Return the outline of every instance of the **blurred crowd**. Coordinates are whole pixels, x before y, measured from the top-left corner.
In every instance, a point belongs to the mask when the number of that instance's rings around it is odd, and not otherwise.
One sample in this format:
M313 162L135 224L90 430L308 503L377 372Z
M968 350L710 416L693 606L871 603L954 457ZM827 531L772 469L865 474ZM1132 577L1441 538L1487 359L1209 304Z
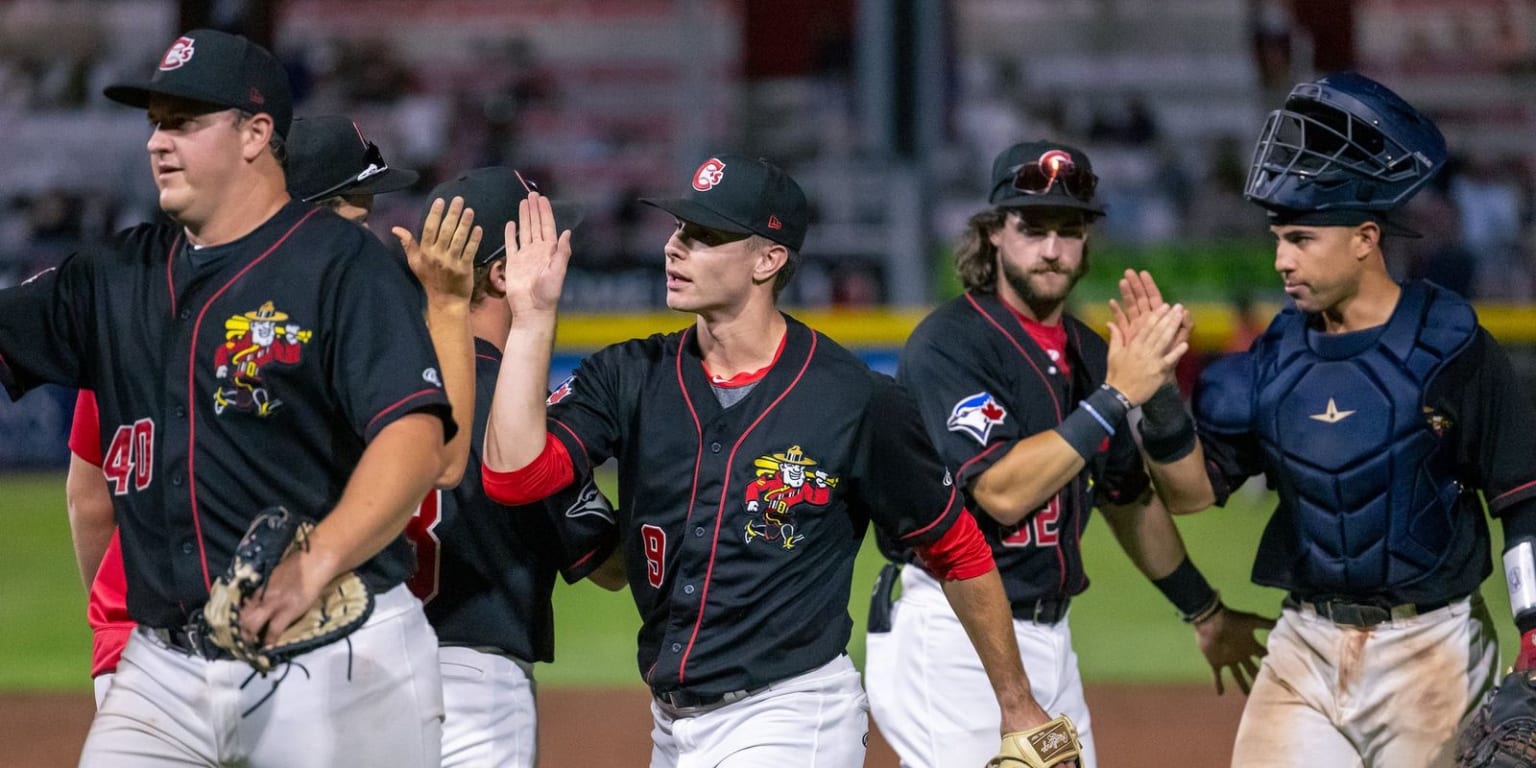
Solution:
M355 117L392 163L422 173L415 190L378 199L374 230L416 223L426 190L464 169L493 164L513 164L557 197L578 187L587 211L577 242L586 289L567 292L591 300L591 308L656 306L662 295L655 277L659 221L635 205L647 169L671 171L677 159L661 156L641 137L669 129L650 118L589 127L560 114L569 102L534 41L516 35L476 44L473 73L450 67L425 71L387 40L364 36L276 47L290 71L298 114L343 113ZM1111 214L1102 227L1103 238L1122 244L1182 244L1221 240L1249 240L1265 248L1264 218L1241 198L1252 138L1226 134L1188 137L1166 126L1147 96L1126 90L1102 94L1044 94L1026 87L1010 60L971 56L956 64L954 108L946 124L949 145L928 162L940 198L926 229L935 240L925 253L940 255L977 200L976 178L997 148L1019 139L1047 136L1080 144L1091 152ZM149 174L143 172L139 117L112 109L99 94L104 82L153 67L154 55L121 34L84 23L43 39L32 30L0 31L0 126L18 129L0 198L0 285L10 284L122 227L157 215ZM1388 253L1400 275L1427 277L1476 299L1536 300L1536 168L1531 157L1463 154L1413 206L1409 216L1425 237L1394 245ZM807 79L803 97L820 111L807 124L829 127L813 141L784 139L784 159L815 165L821 157L845 155L855 140L855 91L846 51ZM882 301L879 267L850 258L809 267L801 303L863 305ZM1277 63L1281 20L1264 2L1254 17L1257 88L1285 80L1283 63ZM530 147L529 133L566 133L558 163ZM743 119L742 135L771 142L775 133L754 134L752 121ZM830 209L841 201L817 201Z

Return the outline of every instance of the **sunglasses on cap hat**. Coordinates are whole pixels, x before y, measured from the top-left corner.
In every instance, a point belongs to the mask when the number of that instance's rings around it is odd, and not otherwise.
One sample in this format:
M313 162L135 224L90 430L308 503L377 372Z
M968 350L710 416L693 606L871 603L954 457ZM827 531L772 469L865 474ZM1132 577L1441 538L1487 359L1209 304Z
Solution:
M325 189L306 198L306 202L323 200L334 195L344 193L345 189L358 184L372 177L388 171L389 167L377 145L370 140L366 144L363 170Z
M1054 148L1044 153L1035 161L1018 165L1008 170L1013 174L1012 186L1016 191L1029 195L1045 195L1059 182L1066 194L1082 202L1091 202L1097 185L1097 176L1090 171L1074 163L1069 153Z

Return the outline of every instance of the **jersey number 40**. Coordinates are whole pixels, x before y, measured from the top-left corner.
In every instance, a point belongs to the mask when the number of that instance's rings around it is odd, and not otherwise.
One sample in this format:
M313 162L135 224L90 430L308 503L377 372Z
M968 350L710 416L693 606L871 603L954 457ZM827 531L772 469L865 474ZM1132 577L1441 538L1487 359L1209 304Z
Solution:
M152 481L154 465L154 421L145 417L129 425L118 426L103 457L102 471L114 495L123 496L129 492L130 481L134 490L144 491Z

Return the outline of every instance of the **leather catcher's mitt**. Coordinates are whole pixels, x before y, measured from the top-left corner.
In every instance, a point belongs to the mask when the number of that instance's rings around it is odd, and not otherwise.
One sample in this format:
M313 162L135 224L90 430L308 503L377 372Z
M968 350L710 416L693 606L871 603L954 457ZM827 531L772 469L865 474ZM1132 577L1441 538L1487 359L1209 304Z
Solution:
M246 642L240 634L239 622L245 601L265 588L273 571L287 556L308 548L308 536L315 526L314 521L279 507L271 507L258 514L237 546L227 572L214 583L203 611L208 637L214 644L263 673L303 653L341 639L363 625L373 609L373 597L359 577L351 570L333 580L307 612L265 647L258 647Z
M1460 734L1457 751L1457 767L1462 768L1536 768L1536 671L1513 671L1506 675L1488 700L1473 717Z
M1063 715L1030 730L1011 732L1004 735L1000 751L988 764L988 768L1049 768L1078 758L1081 748L1075 728L1067 716Z

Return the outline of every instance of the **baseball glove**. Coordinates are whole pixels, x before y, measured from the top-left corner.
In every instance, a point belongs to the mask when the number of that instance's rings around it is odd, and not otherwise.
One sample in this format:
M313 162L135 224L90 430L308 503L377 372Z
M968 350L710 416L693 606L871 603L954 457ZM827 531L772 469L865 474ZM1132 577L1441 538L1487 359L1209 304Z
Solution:
M1461 732L1457 750L1457 767L1465 768L1536 768L1536 671L1513 671L1504 677L1491 696Z
M988 764L988 768L1046 768L1077 760L1082 749L1074 726L1066 716L1062 715L1038 727L1024 731L1011 732L1004 735L1000 751Z
M264 648L250 644L241 636L239 623L244 602L265 588L274 569L289 555L308 548L308 536L315 526L314 521L279 507L271 507L258 514L236 548L227 572L214 583L203 612L207 635L214 644L263 673L303 653L341 639L357 629L366 621L373 608L373 596L359 577L350 571L334 579L307 612Z

